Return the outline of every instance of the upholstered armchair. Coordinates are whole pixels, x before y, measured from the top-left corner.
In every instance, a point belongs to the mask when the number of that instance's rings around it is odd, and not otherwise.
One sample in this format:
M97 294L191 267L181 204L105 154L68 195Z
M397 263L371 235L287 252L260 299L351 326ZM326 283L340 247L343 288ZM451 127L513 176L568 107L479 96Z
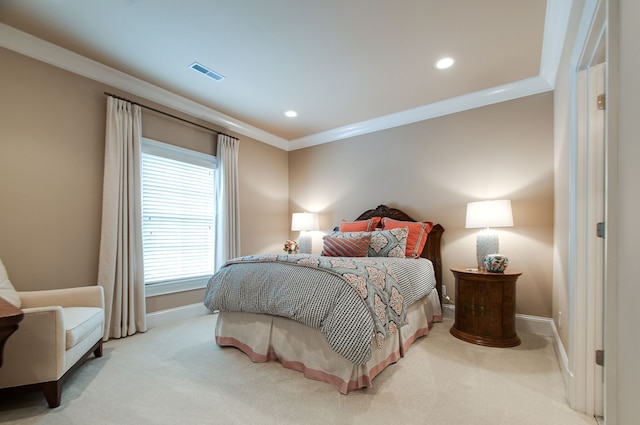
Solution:
M18 325L18 329L8 337L4 347L3 362L0 368L0 393L38 390L42 390L50 408L59 407L61 400L62 384L72 371L84 361L93 352L97 358L102 356L102 342L104 323L104 298L102 286L94 286L38 291L13 291L1 261L0 263L0 296L24 311L24 318Z

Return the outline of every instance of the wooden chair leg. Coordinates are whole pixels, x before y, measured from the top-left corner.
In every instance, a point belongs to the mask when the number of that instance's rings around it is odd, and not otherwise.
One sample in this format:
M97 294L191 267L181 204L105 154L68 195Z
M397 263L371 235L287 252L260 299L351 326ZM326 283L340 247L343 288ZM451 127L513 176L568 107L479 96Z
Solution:
M47 382L43 384L43 392L46 399L50 408L55 408L61 405L61 396L62 384L61 379L57 381L53 381Z
M102 347L103 349L103 344L102 340L101 340L96 348L93 353L94 353L95 357L100 358L98 357L102 357L103 353Z
M8 388L0 388L0 396L5 393L38 391L41 389L50 408L55 408L60 406L62 389L63 384L70 374L84 363L91 354L93 352L96 357L100 357L104 354L102 349L103 345L101 340L92 347L72 366L65 373L62 377L56 381L52 381L25 385Z

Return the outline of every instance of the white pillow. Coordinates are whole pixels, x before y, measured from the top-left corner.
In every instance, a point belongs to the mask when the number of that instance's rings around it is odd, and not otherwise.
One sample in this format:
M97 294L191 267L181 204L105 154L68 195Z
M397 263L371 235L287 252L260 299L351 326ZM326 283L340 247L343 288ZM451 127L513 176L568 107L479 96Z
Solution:
M0 258L0 296L18 308L21 306L21 301L19 296L17 292L9 280L8 275L4 266Z

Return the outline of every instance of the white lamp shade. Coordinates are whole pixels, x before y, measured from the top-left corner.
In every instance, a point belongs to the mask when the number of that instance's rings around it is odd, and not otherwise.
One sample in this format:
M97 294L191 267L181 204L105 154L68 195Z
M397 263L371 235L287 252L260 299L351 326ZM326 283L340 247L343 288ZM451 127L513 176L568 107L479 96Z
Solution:
M315 231L319 230L319 226L318 217L317 213L303 212L305 213L292 213L292 224L291 231Z
M513 221L511 204L511 200L493 200L489 201L472 202L467 204L466 217L466 228L512 227Z

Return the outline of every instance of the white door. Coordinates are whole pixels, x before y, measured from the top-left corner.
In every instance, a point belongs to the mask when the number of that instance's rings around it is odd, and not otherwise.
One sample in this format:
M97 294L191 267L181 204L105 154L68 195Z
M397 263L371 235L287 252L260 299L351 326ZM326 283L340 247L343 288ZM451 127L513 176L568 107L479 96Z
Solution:
M589 310L593 312L589 328L593 330L592 348L595 356L596 351L604 351L604 300L606 292L605 265L605 247L604 238L606 236L605 199L606 182L605 177L606 147L605 142L605 118L606 96L605 90L606 64L602 63L588 68L588 105L589 149L588 179L589 191L589 225L588 250L590 254L588 269L588 292L591 296L589 302ZM593 386L593 394L588 395L593 398L594 416L603 416L604 363L594 361L592 365L592 374L589 378Z
M576 398L574 408L591 415L603 416L603 367L596 364L596 351L603 349L604 291L604 268L605 260L604 239L598 235L598 225L605 222L605 113L598 105L598 99L604 92L605 64L598 64L579 72L577 79L577 114L578 122L576 146L575 216L576 220L576 261L575 280L577 299L578 322L575 329L574 368L576 375Z

